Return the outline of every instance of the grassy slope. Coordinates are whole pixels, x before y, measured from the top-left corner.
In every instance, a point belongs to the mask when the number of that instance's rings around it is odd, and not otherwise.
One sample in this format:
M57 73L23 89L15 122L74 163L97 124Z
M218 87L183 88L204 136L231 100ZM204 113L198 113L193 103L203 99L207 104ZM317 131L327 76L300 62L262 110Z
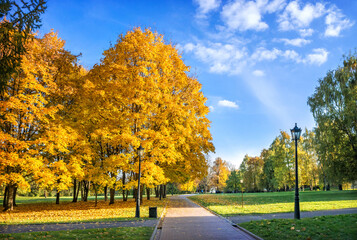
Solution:
M305 218L300 220L288 219L278 219L258 221L253 221L239 224L239 225L266 240L285 239L342 239L346 240L351 239L357 239L357 214L347 214L349 215L326 216L310 218Z
M121 228L94 229L82 230L61 231L41 232L26 233L6 234L0 234L0 239L18 239L22 240L33 239L95 239L118 239L135 240L139 240L150 239L154 228L148 227L123 227Z
M276 213L287 212L294 212L294 192L275 192L273 193L245 193L243 197L244 207L242 208L242 194L208 194L192 196L191 199L223 216L254 214ZM324 210L348 208L353 208L357 207L357 191L333 191L323 192L308 191L304 192L300 192L300 207L301 211L311 211Z

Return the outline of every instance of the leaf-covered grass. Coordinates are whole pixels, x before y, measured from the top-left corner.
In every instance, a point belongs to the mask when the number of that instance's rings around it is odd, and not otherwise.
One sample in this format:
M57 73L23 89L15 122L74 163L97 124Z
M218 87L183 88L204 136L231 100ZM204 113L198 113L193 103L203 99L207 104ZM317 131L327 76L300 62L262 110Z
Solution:
M349 214L345 215L325 216L320 217L306 218L300 220L288 219L279 219L256 221L254 221L238 224L242 227L248 230L258 236L266 240L285 239L342 239L346 240L351 239L357 239L357 214Z
M0 234L0 239L18 239L22 240L33 239L91 239L118 239L135 240L139 240L150 239L154 228L150 227L121 227L117 228L107 228L99 229L77 230L60 231L42 232L25 233L5 234Z
M45 223L85 222L92 221L110 221L133 220L135 219L135 203L134 199L128 199L127 203L119 199L116 199L114 205L109 205L109 201L99 200L96 208L94 201L82 202L73 203L69 201L63 201L58 205L53 202L38 202L39 200L35 198L31 199L21 199L20 196L17 202L21 203L12 211L0 212L0 224L22 224ZM144 200L140 208L142 218L148 218L149 214L149 207L158 207L158 216L160 216L166 203L166 199L161 201L153 197L151 200ZM27 202L33 202L31 203L25 203Z
M292 212L294 211L294 192L276 192L272 193L244 193L243 199L244 205L242 209L242 196L240 193L234 194L210 194L196 195L189 198L221 215L226 216L238 215L257 214ZM325 192L319 191L311 191L300 192L300 211L312 211L338 209L349 208L353 208L357 207L357 191L350 190L352 191L329 191Z

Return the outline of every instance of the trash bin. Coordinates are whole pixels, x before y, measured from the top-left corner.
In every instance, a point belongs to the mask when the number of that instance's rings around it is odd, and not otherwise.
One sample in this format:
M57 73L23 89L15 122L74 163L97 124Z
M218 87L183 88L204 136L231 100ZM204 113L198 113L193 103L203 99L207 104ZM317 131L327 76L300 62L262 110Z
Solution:
M149 218L157 218L157 207L149 207Z

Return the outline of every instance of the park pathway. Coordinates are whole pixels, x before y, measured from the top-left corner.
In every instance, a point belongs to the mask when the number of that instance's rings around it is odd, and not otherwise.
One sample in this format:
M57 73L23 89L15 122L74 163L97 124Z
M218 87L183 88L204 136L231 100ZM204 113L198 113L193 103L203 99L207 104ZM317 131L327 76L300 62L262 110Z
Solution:
M227 220L215 215L189 200L184 196L172 196L170 200L166 215L159 227L162 230L158 230L155 239L160 240L183 240L181 239L190 240L198 240L202 239L207 240L212 239L216 240L235 239L257 239L247 233L233 226Z

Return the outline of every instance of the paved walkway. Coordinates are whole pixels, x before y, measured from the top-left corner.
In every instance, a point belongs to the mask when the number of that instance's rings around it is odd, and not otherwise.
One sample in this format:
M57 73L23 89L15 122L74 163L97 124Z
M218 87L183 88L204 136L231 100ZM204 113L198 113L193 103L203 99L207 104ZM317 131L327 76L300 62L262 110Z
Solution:
M276 219L280 218L285 219L293 219L294 217L294 213L292 212L290 213L276 213L272 214L250 215L243 215L239 216L227 217L229 220L237 224L245 222L260 220L272 219ZM346 209L326 210L322 211L318 211L300 212L301 219L302 218L309 218L313 217L330 215L351 214L357 214L357 208L348 208Z
M215 215L189 200L184 196L175 196L170 198L170 202L164 219L162 225L162 229L157 232L155 239L164 240L172 240L181 239L190 240L198 240L202 239L207 240L212 239L216 240L233 239L255 239L253 237L233 226L226 220Z
M15 233L29 232L48 231L72 230L81 229L107 228L126 227L155 227L159 221L156 219L149 220L135 221L131 221L103 222L96 222L74 223L69 223L47 224L37 224L15 225L0 225L0 234Z

